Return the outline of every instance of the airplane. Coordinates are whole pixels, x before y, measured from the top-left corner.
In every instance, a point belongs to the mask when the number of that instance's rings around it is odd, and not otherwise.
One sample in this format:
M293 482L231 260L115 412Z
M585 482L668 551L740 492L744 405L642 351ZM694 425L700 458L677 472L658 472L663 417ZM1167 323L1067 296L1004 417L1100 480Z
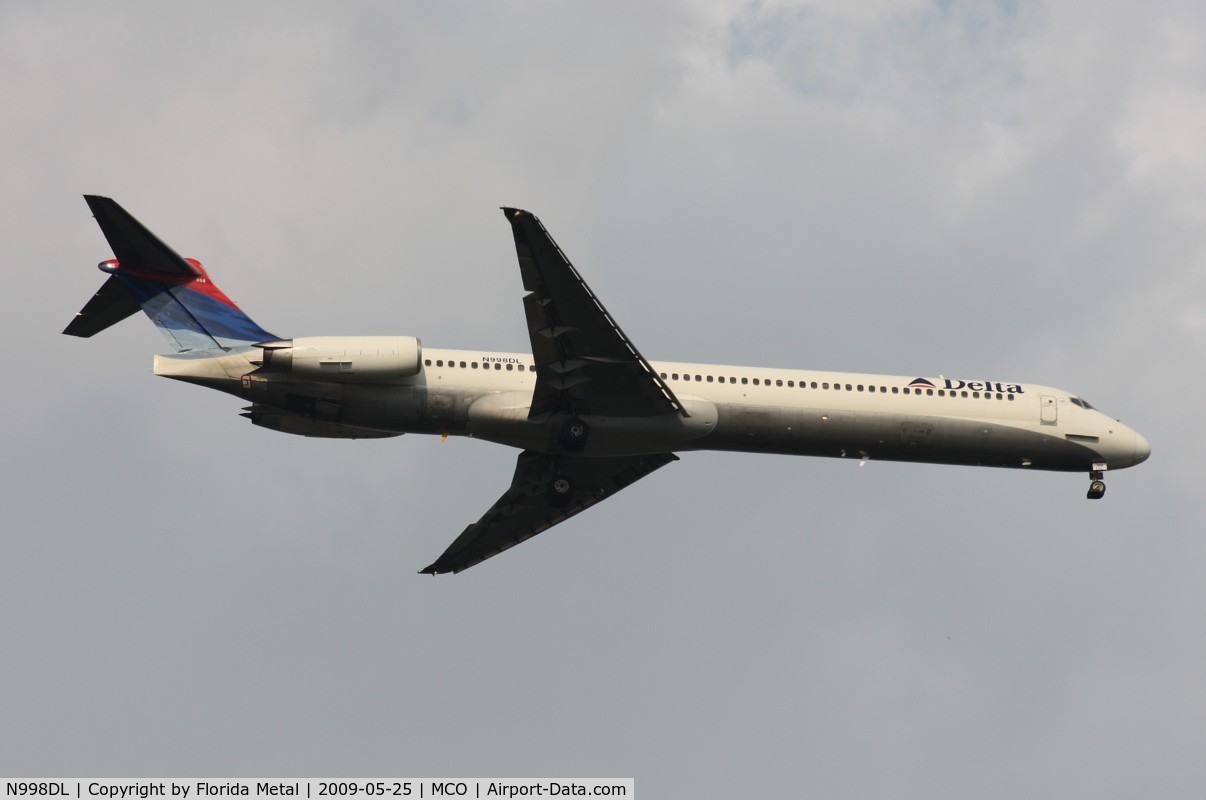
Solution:
M1104 472L1141 464L1151 453L1145 437L1066 390L1001 380L847 373L646 360L534 215L514 207L501 208L514 236L532 353L434 349L409 336L329 336L281 338L258 326L212 282L200 262L179 255L109 197L84 196L115 256L97 265L109 277L62 333L88 338L142 309L176 352L154 357L154 374L230 393L249 403L242 415L255 425L303 437L390 438L408 433L472 437L521 449L510 486L477 522L470 524L422 574L456 573L467 569L576 515L690 451L711 450L898 461L1089 473L1089 499L1105 494Z

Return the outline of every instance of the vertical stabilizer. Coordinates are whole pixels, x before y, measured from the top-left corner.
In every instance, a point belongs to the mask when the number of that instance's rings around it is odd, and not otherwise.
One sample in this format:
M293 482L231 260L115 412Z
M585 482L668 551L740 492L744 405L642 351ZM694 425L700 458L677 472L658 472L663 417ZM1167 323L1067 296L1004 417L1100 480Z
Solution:
M139 309L143 310L179 352L241 346L279 338L260 327L212 283L200 262L180 256L109 197L86 195L86 200L116 257L98 266L111 276L63 332L69 335L88 337L126 318Z

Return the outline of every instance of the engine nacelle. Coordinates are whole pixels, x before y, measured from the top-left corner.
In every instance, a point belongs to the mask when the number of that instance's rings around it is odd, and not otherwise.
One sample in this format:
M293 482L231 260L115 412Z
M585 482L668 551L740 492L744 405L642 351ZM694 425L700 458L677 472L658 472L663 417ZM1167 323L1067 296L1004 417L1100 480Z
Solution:
M264 348L263 368L267 371L288 374L299 379L357 383L370 382L389 382L417 375L422 369L422 352L420 340L414 337L399 337L347 336L343 337L308 337L260 344Z

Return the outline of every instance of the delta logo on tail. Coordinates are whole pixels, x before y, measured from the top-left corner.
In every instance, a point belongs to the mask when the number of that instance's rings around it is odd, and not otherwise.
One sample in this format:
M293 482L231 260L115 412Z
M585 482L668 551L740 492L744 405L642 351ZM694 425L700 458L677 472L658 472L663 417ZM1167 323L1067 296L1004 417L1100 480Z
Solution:
M1008 393L1013 394L1020 394L1024 393L1023 387L1019 384L985 381L968 381L955 379L943 378L940 384L936 384L928 379L919 377L909 383L907 387L919 390L925 389L929 390L941 388L948 390L961 390Z

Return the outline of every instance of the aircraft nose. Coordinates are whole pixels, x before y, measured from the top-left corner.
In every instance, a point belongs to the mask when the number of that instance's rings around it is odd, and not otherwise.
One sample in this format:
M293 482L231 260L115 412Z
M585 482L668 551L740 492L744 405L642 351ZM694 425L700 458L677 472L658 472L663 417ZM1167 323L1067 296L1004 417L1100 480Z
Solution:
M1134 464L1138 464L1144 462L1150 456L1151 450L1150 444L1146 438L1137 432L1135 432L1135 439Z

